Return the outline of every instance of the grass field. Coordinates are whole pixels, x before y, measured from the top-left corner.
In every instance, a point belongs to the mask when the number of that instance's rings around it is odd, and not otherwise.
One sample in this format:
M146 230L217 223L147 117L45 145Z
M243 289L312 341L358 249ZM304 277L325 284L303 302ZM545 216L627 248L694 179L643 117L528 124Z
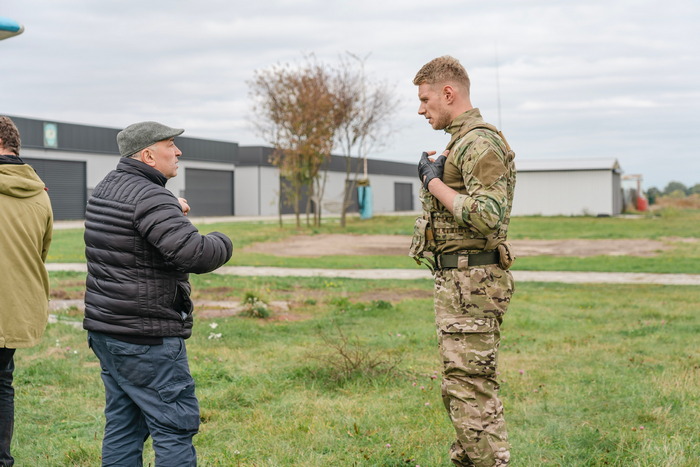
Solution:
M241 300L247 292L269 301L286 301L290 307L285 318L198 318L187 348L201 406L202 428L195 440L201 466L449 466L447 452L454 434L441 403L439 365L432 314L431 281L375 281L317 278L255 278L208 274L192 277L195 300ZM700 458L700 345L699 287L673 286L519 283L503 327L500 377L515 466L593 466L696 467ZM13 452L19 466L99 466L104 400L98 362L86 345L86 333L72 324L81 320L75 308L59 313L59 323L49 325L40 346L16 352L16 422ZM652 238L666 237L668 226L652 219L628 219L525 218L520 228L513 225L514 236L569 238L593 231L632 238L644 231ZM284 237L295 229L281 230L275 225L227 224L202 228L224 230L240 243ZM83 273L51 273L52 292L57 299L81 296ZM667 214L679 237L697 237L697 212ZM51 254L59 258L75 258L78 231L59 234ZM413 221L407 218L380 218L370 225L375 233L406 233ZM153 452L147 447L145 461L153 466ZM369 227L353 219L351 228ZM342 267L329 258L327 267ZM617 266L637 267L622 260Z
M630 218L559 217L516 217L511 221L510 239L553 239L666 239L673 247L653 257L612 256L570 257L536 256L519 258L512 268L517 270L638 272L659 273L700 273L700 242L685 242L679 240L700 238L700 210L680 210L668 208L653 215ZM340 229L337 219L329 219L319 228L298 230L290 224L281 229L276 222L242 222L200 225L200 231L207 232L217 230L225 233L233 239L237 250L229 265L242 266L268 266L314 268L414 268L418 267L408 256L332 256L317 258L280 257L267 254L241 252L242 248L256 242L273 241L297 234L342 233L408 235L412 233L415 216L378 216L366 222L358 218L349 218L347 230ZM82 230L55 230L54 243L49 254L49 262L84 262Z
M438 360L430 300L431 281L378 281L283 278L240 278L206 275L193 277L197 298L241 298L247 290L270 300L289 300L294 320L284 321L236 317L198 320L188 346L203 417L201 432L195 439L202 466L429 466L446 465L452 430L440 401ZM698 417L700 406L699 289L695 287L577 285L521 283L503 327L501 378L515 466L696 466L700 453ZM103 423L103 392L97 361L85 344L85 332L64 323L80 319L69 309L58 324L50 325L40 347L17 352L17 421L14 451L20 465L97 466ZM71 290L84 276L76 273L52 274L53 287ZM357 357L357 369L344 367L340 349Z

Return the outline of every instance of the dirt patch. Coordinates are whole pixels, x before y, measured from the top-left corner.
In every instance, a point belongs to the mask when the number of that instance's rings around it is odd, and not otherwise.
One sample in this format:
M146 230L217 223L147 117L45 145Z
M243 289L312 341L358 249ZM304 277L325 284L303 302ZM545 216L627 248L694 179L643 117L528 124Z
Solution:
M222 318L240 315L244 310L244 305L238 301L229 301L195 300L195 318L208 319ZM270 321L297 321L309 318L308 317L294 312L295 305L291 302L285 301L271 301L268 305L271 313L270 317L265 320ZM59 313L66 315L65 311L71 309L75 309L75 313L71 313L70 316L75 317L82 317L84 310L84 300L58 299L52 299L49 303L49 311L52 313ZM71 322L63 321L69 324L75 324L82 327L82 321L78 322ZM57 322L55 316L51 322Z
M245 310L245 306L242 302L236 301L210 301L200 300L195 302L195 316L198 318L210 319L227 317L239 315ZM290 310L290 303L285 301L271 301L268 305L272 319L280 320L296 320ZM284 319L285 315L288 319Z
M405 255L411 243L411 238L407 236L395 235L362 235L340 234L320 234L316 235L300 235L292 236L280 241L251 244L242 250L246 252L251 252L271 254L277 256L295 256L316 257L338 255L351 255L364 256L381 254L382 255Z
M512 242L516 256L524 257L529 256L566 256L581 257L605 255L610 256L628 256L651 257L656 256L661 252L670 248L670 244L658 240L642 239L566 239L562 240L518 240Z
M277 256L316 257L338 255L377 255L406 256L411 242L411 236L395 235L361 235L339 234L322 234L313 236L303 235L292 236L280 241L253 244L243 249L243 251L269 254ZM602 255L619 256L654 256L672 246L669 242L645 239L566 239L562 240L518 240L512 241L516 256L522 257L531 256L576 256L581 257Z
M433 294L433 290L402 290L398 291L390 289L377 289L359 294L357 297L353 297L353 299L360 302L383 301L390 302L394 304L398 303L406 299L419 299L432 298Z

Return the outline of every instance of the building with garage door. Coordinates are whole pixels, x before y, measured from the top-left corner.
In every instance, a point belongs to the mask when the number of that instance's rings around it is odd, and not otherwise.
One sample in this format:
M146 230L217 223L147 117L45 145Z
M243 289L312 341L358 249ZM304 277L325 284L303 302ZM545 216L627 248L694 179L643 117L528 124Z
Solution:
M83 219L87 199L96 185L110 171L116 167L119 159L116 136L120 129L107 128L10 116L20 131L22 143L21 158L33 166L48 188L56 220ZM167 188L177 196L185 196L192 205L197 207L197 215L234 215L233 177L234 163L238 148L237 143L206 140L182 136L177 138L177 145L187 157L181 158L179 175L168 182Z
M278 199L287 189L278 169L269 162L273 149L265 146L240 146L236 143L179 136L175 141L183 153L178 176L168 181L167 188L177 196L185 197L192 207L192 216L273 216L279 214ZM56 220L83 219L87 199L95 185L118 164L119 156L116 141L117 129L10 116L18 127L22 140L21 157L33 166L47 185ZM616 159L573 159L539 160L516 159L517 179L512 215L618 215L623 209L620 167ZM418 197L420 186L415 162L405 163L369 159L367 163L367 175L372 188L373 212L377 214L393 212L416 211L420 209ZM333 155L325 168L327 175L325 192L321 208L325 214L336 214L340 211L346 175L346 157ZM353 203L348 212L358 211L356 189ZM283 205L281 213L292 213L292 207ZM363 173L363 168L353 167L353 173Z
M278 214L278 201L280 192L284 193L288 189L279 174L279 170L269 162L274 148L263 146L240 146L236 166L236 198L245 201L237 204L236 214L250 216L269 216ZM413 211L420 208L418 197L420 185L418 180L416 164L367 159L367 177L373 193L373 213L382 213ZM325 188L322 205L322 214L338 214L341 208L346 177L346 157L334 155L321 169L326 172ZM351 158L352 179L357 174L363 174L364 170L357 158ZM353 202L347 212L358 212L357 190L353 190ZM293 214L293 208L283 203L282 214ZM304 213L305 198L301 204L301 209Z
M273 148L259 146L242 148L237 143L178 136L175 142L184 154L180 159L178 176L168 181L167 188L176 195L187 198L194 216L229 216L234 215L257 216L277 215L279 194L286 187L277 169L268 162ZM116 137L119 129L10 116L19 129L22 139L21 158L33 166L48 188L56 220L83 219L87 199L96 185L110 171L116 167L119 159ZM374 213L417 210L419 184L415 172L415 165L383 161L368 161L368 173L374 192ZM345 157L333 156L328 168L326 199L322 207L327 214L337 212L345 176ZM285 207L282 213L291 212L291 208Z

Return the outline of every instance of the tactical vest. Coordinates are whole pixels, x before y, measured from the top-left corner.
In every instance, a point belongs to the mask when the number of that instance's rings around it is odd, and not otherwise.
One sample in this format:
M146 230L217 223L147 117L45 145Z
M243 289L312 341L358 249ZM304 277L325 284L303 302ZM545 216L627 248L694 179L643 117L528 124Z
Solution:
M461 146L469 147L480 137L486 137L495 144L505 156L504 164L507 170L504 176L508 178L506 213L500 227L487 237L471 227L458 225L453 214L428 191L422 188L420 194L424 215L416 221L413 243L409 255L420 263L423 258L423 251L430 251L435 255L442 254L471 253L485 251L502 250L499 245L505 246L513 198L516 174L513 161L515 156L501 132L492 125L484 122L476 122L469 126L465 125L453 134L446 148L450 150L445 165L442 182L460 194L467 194L466 186L473 175L470 170L473 166L467 168L466 180L460 169L453 163L454 153L462 151ZM450 151L456 145L460 146L460 151ZM510 251L502 253L510 256Z

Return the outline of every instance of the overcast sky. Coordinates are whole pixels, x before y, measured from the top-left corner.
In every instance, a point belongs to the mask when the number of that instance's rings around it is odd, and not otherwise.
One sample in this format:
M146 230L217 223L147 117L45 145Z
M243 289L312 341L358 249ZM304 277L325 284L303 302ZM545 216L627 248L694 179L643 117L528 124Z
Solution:
M121 128L136 121L151 120L186 129L187 136L239 142L240 146L266 144L253 128L248 83L256 72L280 64L300 62L305 54L314 53L320 61L334 65L345 51L367 58L366 71L373 80L390 82L399 103L393 124L398 129L387 145L369 157L416 163L422 150L441 150L450 138L431 129L425 119L417 115L418 99L412 79L418 69L433 57L448 54L460 59L472 79L472 101L488 121L502 128L519 159L617 158L625 174L643 174L645 187L662 187L674 179L690 186L700 181L700 0L502 0L497 2L424 0L268 0L264 1L214 0L1 0L0 14L26 26L24 34L0 42L0 113L48 120Z

